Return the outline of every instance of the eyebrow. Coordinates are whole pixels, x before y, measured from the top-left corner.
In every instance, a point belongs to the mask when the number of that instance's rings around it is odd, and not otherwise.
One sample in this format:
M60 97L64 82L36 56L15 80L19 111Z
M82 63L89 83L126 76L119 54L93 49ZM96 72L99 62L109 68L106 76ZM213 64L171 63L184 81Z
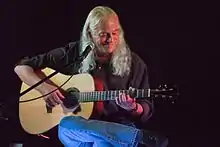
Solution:
M101 30L97 32L99 33L97 34L104 33L108 33L108 32ZM120 28L118 28L114 30L111 32L120 31Z
M111 32L119 31L120 29L118 27L117 29L115 29ZM106 31L100 31L101 33Z

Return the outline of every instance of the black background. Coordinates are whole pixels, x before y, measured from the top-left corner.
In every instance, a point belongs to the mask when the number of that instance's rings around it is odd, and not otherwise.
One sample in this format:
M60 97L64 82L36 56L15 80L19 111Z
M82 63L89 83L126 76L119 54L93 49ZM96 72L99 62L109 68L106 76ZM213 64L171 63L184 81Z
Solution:
M152 89L161 84L166 83L177 84L180 88L181 94L176 104L171 104L165 101L156 101L156 110L154 115L144 127L155 130L167 135L170 139L170 146L182 147L195 146L217 146L215 143L218 138L212 131L217 129L217 122L213 120L217 113L218 102L214 100L219 97L213 93L217 91L218 60L219 56L218 51L219 47L218 43L219 37L219 14L217 11L217 4L211 2L207 3L199 1L179 1L147 2L133 1L88 1L90 2L83 1L59 0L55 1L43 0L30 1L24 0L22 1L1 1L1 39L1 82L2 92L1 102L4 106L4 115L10 118L8 121L1 121L2 130L2 134L8 133L8 135L3 135L5 141L23 141L34 137L25 133L20 127L18 119L18 98L21 83L13 71L14 64L23 56L34 55L58 47L63 46L70 41L74 41L79 39L79 35L89 11L95 6L100 4L109 6L115 10L118 14L123 28L125 32L125 37L132 50L138 54L145 62L149 69L150 84ZM42 140L38 138L34 141Z

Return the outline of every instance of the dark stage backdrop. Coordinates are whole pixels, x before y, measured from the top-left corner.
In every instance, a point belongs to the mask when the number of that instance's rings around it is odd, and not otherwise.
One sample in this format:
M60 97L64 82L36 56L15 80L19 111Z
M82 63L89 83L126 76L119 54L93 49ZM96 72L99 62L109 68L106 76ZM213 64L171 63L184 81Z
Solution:
M218 74L212 70L217 67L217 61L218 55L216 49L218 49L216 41L218 40L216 33L220 31L217 27L218 22L216 9L214 4L210 5L196 2L168 2L156 3L133 1L128 2L100 1L75 1L71 0L55 1L43 0L27 1L12 2L8 1L1 1L3 18L1 22L1 77L2 97L0 97L1 103L5 105L4 112L10 119L0 127L9 135L4 136L5 140L13 141L26 140L33 137L24 132L20 127L18 119L18 97L21 83L13 71L14 65L18 60L24 56L29 56L38 54L54 48L66 45L70 41L75 41L79 39L80 32L89 11L95 6L100 4L109 6L115 10L118 14L123 28L125 32L125 37L132 50L138 54L145 62L149 69L150 84L151 88L155 88L160 84L166 83L177 84L180 88L181 94L176 104L171 104L165 101L156 101L155 105L156 110L154 115L144 127L153 130L160 132L166 135L170 138L170 146L186 147L197 146L214 146L214 134L210 135L210 131L215 129L214 124L211 119L214 114L210 110L217 108L212 104L215 97L212 90L209 94L207 88L216 86L211 82L216 81L215 76Z

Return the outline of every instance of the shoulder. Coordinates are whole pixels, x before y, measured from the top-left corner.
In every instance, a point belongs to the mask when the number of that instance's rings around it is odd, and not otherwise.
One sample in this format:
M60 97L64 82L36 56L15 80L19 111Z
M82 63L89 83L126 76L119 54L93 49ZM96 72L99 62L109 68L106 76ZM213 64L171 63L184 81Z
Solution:
M68 42L66 45L61 48L64 52L68 53L69 52L74 52L74 53L79 50L79 41L71 41L73 42Z
M68 57L72 58L72 56L76 55L78 53L78 49L79 43L78 41L73 41L75 42L69 42L62 46L54 49L50 50L47 54L51 55L55 57L62 57L60 58Z
M74 42L70 42L65 46L70 49L74 49L79 47L79 41L72 41Z
M142 68L147 68L147 66L145 62L137 53L133 52L131 52L132 64L132 66Z

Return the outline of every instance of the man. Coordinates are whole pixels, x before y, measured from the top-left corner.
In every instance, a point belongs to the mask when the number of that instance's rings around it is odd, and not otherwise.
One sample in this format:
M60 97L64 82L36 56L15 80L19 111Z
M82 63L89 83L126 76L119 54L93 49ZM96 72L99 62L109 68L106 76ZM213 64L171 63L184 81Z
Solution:
M130 51L129 47L124 38L124 34L117 15L111 8L102 6L96 6L89 14L84 25L81 36L80 41L69 43L67 46L51 50L49 52L32 57L26 57L19 62L15 68L15 71L22 81L31 86L40 81L42 79L35 73L47 66L65 74L70 74L89 73L94 77L95 81L101 81L103 85L103 90L128 89L129 87L138 88L149 88L147 69L147 67L143 61L134 53ZM140 146L141 144L145 144L149 146L155 146L161 144L159 136L155 136L156 140L150 138L149 134L135 127L135 124L144 123L151 117L153 109L153 103L144 99L136 100L128 95L121 93L120 96L115 98L115 101L107 101L96 103L93 115L87 120L81 117L72 116L63 118L60 123L58 135L60 140L65 146L69 147L94 146L109 146L107 147L113 146L117 147L121 146L132 147ZM62 99L65 99L60 91L57 90L44 99L48 106L53 107L62 103ZM73 62L77 56L81 55L88 45L92 45L94 48L84 60L79 64L73 64L70 66L65 66ZM52 90L57 88L45 82L36 88L42 95L49 93ZM96 88L100 86L100 82L97 82Z

